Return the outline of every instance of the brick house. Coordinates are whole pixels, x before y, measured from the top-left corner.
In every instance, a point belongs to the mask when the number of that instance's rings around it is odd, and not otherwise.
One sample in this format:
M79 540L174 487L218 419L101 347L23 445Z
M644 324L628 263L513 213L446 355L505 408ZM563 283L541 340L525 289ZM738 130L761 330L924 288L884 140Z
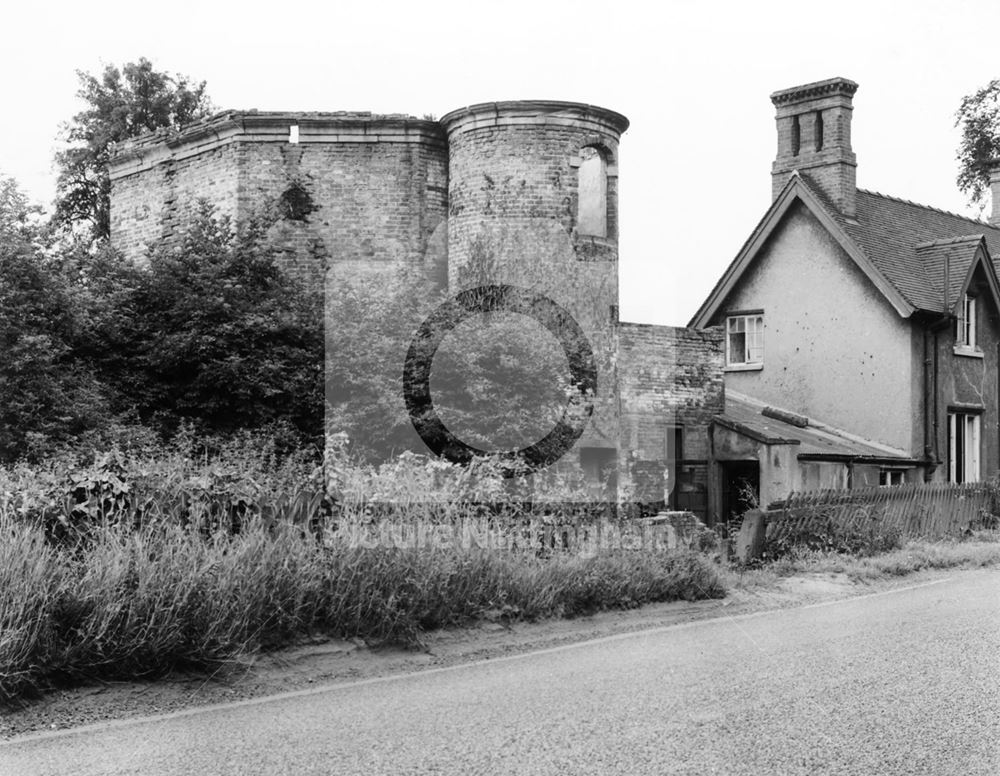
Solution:
M1000 354L1000 292L996 262L1000 257L1000 217L987 223L855 187L856 160L851 145L852 99L858 85L840 77L773 93L779 149L772 169L773 203L688 325L725 328L725 412L715 419L711 433L713 476L717 478L721 516L745 507L746 486L757 490L761 503L784 497L788 491L921 481L974 481L996 475L1000 461L998 361ZM994 193L995 213L1000 213L1000 191Z

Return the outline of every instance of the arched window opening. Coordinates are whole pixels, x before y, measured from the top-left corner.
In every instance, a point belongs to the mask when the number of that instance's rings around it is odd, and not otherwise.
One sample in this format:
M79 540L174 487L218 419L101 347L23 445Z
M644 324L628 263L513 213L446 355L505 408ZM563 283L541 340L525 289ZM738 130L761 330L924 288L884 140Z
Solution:
M607 162L598 149L591 147L581 149L581 161L578 171L578 207L577 232L581 235L607 237Z
M800 149L800 127L799 116L792 116L791 135L791 151L793 156L798 156Z
M822 150L824 141L824 134L823 117L821 111L816 111L814 123L815 141L815 150L818 151Z

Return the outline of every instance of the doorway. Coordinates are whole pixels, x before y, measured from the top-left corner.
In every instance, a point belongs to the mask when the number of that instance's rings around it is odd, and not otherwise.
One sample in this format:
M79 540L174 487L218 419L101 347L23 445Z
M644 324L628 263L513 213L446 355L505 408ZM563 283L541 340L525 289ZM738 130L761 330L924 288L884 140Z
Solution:
M748 511L758 506L760 489L760 469L758 461L727 461L721 463L722 473L722 483L721 515L723 523L728 523L738 518Z

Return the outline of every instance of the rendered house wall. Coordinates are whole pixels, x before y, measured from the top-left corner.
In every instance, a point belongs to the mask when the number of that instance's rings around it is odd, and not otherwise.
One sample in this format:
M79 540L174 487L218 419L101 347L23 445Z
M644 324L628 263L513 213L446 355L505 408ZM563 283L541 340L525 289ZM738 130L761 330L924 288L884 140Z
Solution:
M761 370L725 371L726 387L899 449L910 450L920 433L913 420L920 401L918 373L913 360L917 342L910 323L895 312L849 257L802 204L796 204L711 322L723 326L728 312L762 310L764 318L764 361Z

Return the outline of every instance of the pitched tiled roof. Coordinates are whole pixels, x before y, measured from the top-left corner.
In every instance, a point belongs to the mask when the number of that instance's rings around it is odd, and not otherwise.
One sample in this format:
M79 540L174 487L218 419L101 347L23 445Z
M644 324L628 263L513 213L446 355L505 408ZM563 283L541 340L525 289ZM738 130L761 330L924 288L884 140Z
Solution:
M984 240L983 234L975 234L948 239L921 243L915 246L915 254L926 278L927 284L922 290L925 300L917 306L928 309L953 311L965 280L980 248Z
M938 312L944 311L943 270L945 252L962 266L961 276L953 269L949 271L949 299L952 303L968 270L980 237L985 238L987 249L995 268L1000 272L1000 229L978 220L858 188L856 196L856 218L846 219L821 191L803 176L803 181L850 238L894 288L916 308ZM934 249L927 243L955 243Z
M1000 229L982 221L862 189L856 190L856 212L853 218L844 217L834 202L806 175L795 171L688 325L697 328L709 324L731 290L795 198L806 201L831 228L837 227L838 240L901 315L908 316L917 309L937 313L954 312L953 305L981 246L992 266L989 280L996 296L1000 299Z

